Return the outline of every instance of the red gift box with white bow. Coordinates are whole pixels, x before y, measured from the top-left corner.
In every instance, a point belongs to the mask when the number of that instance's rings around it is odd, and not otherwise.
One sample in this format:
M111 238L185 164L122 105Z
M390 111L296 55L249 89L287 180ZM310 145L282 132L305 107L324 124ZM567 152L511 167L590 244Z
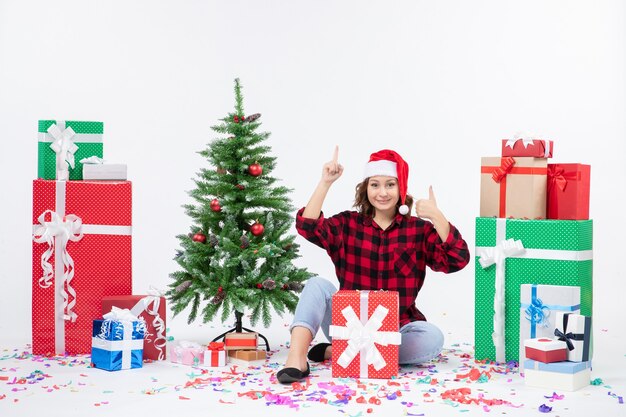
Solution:
M132 201L132 187L129 181L61 181L36 179L33 183L32 310L32 341L34 354L85 354L91 352L93 320L101 317L101 299L108 295L130 295L132 291L131 237Z
M551 140L538 139L530 138L516 137L512 139L502 139L502 157L524 157L547 158L551 158L553 151L553 141Z
M333 354L332 377L374 378L385 379L397 376L399 364L399 345L401 341L401 336L399 332L399 297L397 291L360 291L340 290L332 296L332 324L330 328L330 334L332 338L332 350Z

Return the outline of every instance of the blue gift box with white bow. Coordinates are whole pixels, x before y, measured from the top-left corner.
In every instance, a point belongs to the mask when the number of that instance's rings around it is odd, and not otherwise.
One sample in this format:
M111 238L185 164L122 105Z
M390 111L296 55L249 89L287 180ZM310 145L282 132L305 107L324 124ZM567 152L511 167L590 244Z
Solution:
M92 356L91 358L92 366L96 368L110 371L114 371L126 369L141 368L143 364L143 346L145 334L145 322L137 320L131 321L126 321L111 319L99 319L93 321L92 346Z

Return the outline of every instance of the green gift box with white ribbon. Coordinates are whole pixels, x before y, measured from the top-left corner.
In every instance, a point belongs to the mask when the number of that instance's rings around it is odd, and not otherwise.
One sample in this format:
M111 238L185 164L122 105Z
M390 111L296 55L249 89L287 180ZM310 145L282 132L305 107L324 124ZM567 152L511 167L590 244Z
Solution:
M520 290L522 284L580 286L580 315L592 316L592 281L593 255L592 251L593 225L592 220L532 220L477 217L476 223L475 290L475 359L480 360L486 359L501 362L519 360L520 314Z
M83 121L39 120L38 125L38 178L42 179L75 180L82 180L82 164L80 160L93 156L103 157L103 123L95 121Z

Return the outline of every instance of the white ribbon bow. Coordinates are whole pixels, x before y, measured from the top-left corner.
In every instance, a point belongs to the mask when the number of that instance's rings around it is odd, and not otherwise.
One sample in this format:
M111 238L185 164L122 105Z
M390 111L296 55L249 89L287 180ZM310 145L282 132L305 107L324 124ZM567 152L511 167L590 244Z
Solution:
M95 155L90 157L81 159L79 162L83 164L91 164L95 165L100 164L104 164L105 162L105 160Z
M77 216L72 214L67 215L63 218L58 214L50 210L45 210L38 218L39 224L34 231L33 240L38 243L47 243L48 247L46 251L42 254L41 263L43 271L43 275L39 280L39 285L44 288L48 288L52 284L51 280L55 275L51 264L50 259L55 250L55 241L58 250L61 251L61 258L63 262L63 280L64 284L61 291L63 299L64 319L74 322L78 316L72 310L75 304L76 291L70 285L74 275L74 262L67 249L67 245L68 241L78 241L83 238L82 225L82 220ZM51 222L46 222L45 217L48 212L51 216ZM69 296L73 298L69 302Z
M138 317L132 313L129 309L122 309L118 307L113 306L110 312L103 315L104 320L123 321L137 321Z
M483 269L495 264L496 265L494 307L494 331L492 336L496 352L496 361L502 363L506 361L505 358L505 262L506 258L519 255L525 250L521 240L509 239L500 242L497 246L488 248L483 248L479 256L479 262Z
M157 333L153 343L155 347L159 352L158 360L163 360L165 353L164 349L166 345L165 329L165 323L162 317L159 315L160 299L164 294L163 292L151 286L148 292L148 296L142 298L131 310L132 313L138 316L144 311L153 317L152 324ZM149 336L147 333L146 338Z
M526 148L530 145L533 145L533 141L535 140L539 140L539 138L533 136L536 136L534 135L522 134L518 133L514 135L513 139L511 139L507 140L505 147L509 147L512 149L517 141L522 141L524 148Z
M76 134L72 128L68 127L62 130L56 125L56 124L52 124L47 131L54 139L49 148L53 149L57 156L56 165L57 173L62 172L67 172L67 167L63 165L63 162L67 163L72 169L75 167L75 162L74 153L78 150L78 146L73 142L72 138ZM60 179L67 179L65 178L57 178Z
M390 344L395 345L399 345L401 341L401 336L399 332L395 332L377 331L390 310L379 304L376 309L367 322L363 324L350 305L342 310L342 314L346 319L346 326L331 326L330 333L333 338L340 339L347 339L349 344L336 362L345 369L360 352L362 357L364 357L367 364L371 364L377 371L385 367L387 363L382 356L375 344L386 346Z

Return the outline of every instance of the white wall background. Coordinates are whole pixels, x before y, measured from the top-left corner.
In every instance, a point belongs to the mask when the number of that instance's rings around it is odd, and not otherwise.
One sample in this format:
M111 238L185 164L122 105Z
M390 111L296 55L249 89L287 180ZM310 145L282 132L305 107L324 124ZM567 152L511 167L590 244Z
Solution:
M500 155L500 140L522 130L556 140L554 161L592 164L591 216L595 222L595 327L616 331L623 328L624 254L623 244L626 167L625 4L620 0L440 1L127 1L46 1L0 0L0 130L4 139L0 159L2 189L0 247L0 341L30 341L31 221L31 183L37 172L36 131L38 118L105 121L105 158L127 163L134 186L133 255L134 293L144 293L151 284L164 289L176 264L171 260L178 245L174 235L187 232L190 222L183 211L194 175L206 162L197 154L214 136L209 127L234 107L233 78L242 78L247 113L262 112L263 129L272 133L269 143L279 162L274 174L293 190L294 205L304 205L336 143L346 171L327 199L326 213L348 209L369 153L387 146L398 150L411 165L409 192L418 198L427 196L428 185L432 183L441 208L474 247L474 219L479 209L479 157ZM452 276L429 273L418 304L432 321L444 324L471 342L473 333L474 270L472 265ZM335 275L325 252L300 239L302 256L297 263L328 277ZM187 327L184 317L169 322L173 333L197 334L197 325ZM286 340L284 320L277 320L271 327ZM103 247L98 262L115 262Z

